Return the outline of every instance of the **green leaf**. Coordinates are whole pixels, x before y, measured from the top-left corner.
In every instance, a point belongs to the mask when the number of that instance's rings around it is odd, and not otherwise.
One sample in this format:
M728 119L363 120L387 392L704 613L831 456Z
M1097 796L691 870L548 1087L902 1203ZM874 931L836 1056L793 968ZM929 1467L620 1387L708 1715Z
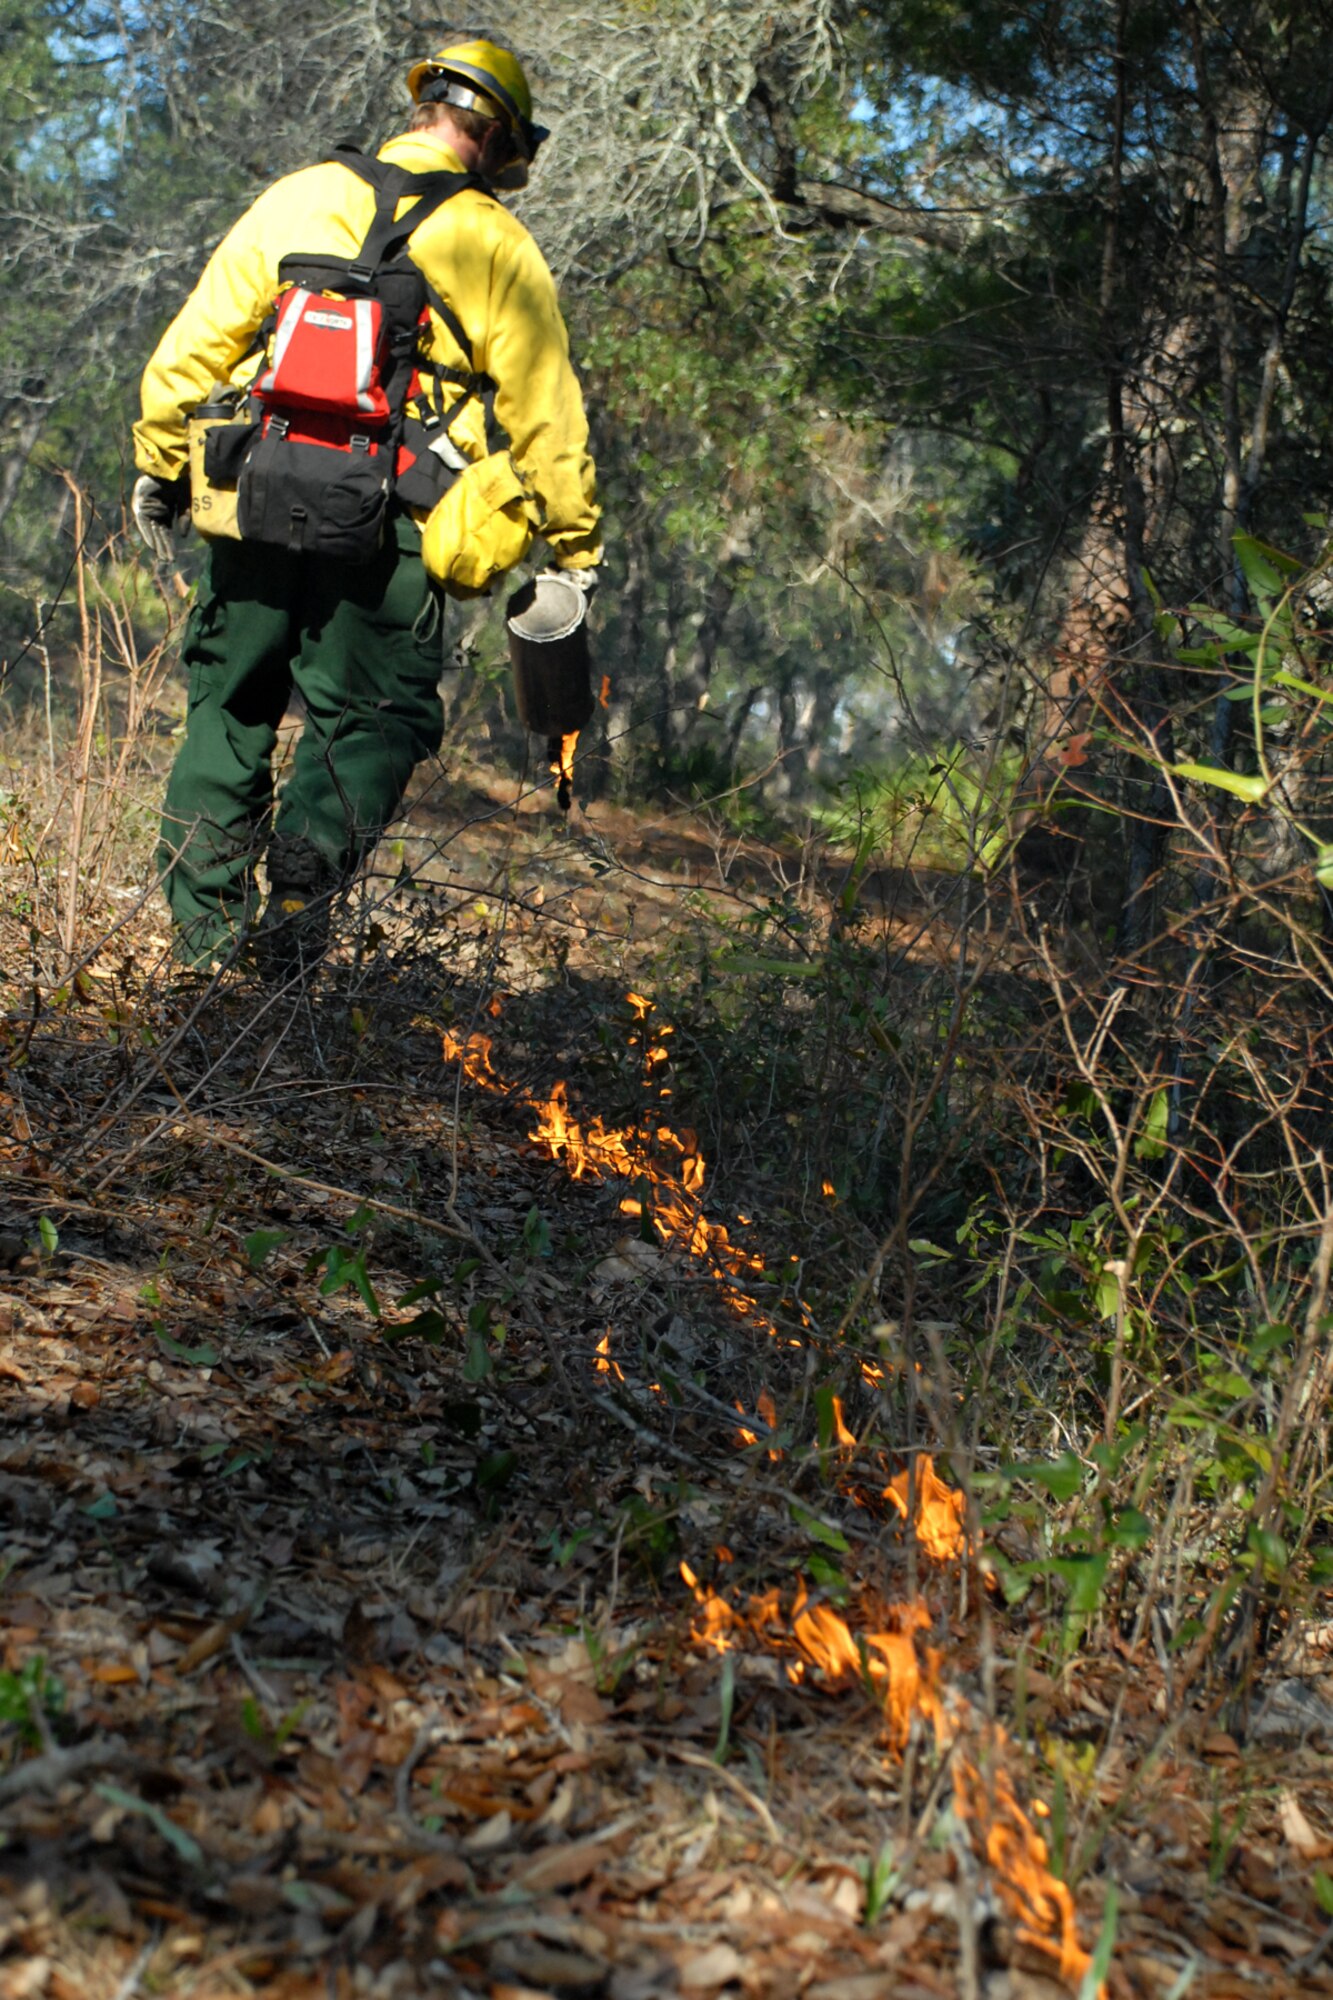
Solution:
M803 979L819 977L823 970L822 964L769 958L745 953L724 952L714 955L714 964L718 972L725 974L753 974L792 979Z
M1057 1460L1048 1462L1029 1462L1012 1464L1001 1467L1001 1475L1007 1480L1025 1479L1045 1488L1057 1501L1066 1502L1080 1490L1084 1475L1082 1464L1072 1451L1066 1450Z
M108 1520L116 1517L119 1512L115 1496L108 1491L103 1493L84 1510L89 1518L95 1520Z
M99 1782L94 1789L109 1803L123 1810L145 1817L188 1866L197 1869L202 1868L204 1860L203 1851L192 1837L179 1827L157 1806L109 1782Z
M1114 1882L1108 1884L1101 1928L1091 1962L1085 1972L1079 1989L1078 2000L1100 2000L1110 1967L1116 1938L1118 1914L1118 1891Z
M245 1238L245 1253L252 1271L257 1271L261 1264L265 1264L281 1243L285 1243L292 1232L288 1229L256 1229L253 1234Z
M327 1296L344 1287L350 1286L355 1289L374 1318L379 1318L381 1309L367 1272L364 1246L353 1253L335 1244L324 1253L327 1269L319 1287L321 1295ZM355 1216L347 1227L352 1228L356 1221Z
M169 1355L192 1366L212 1368L218 1364L219 1356L215 1348L206 1343L198 1347L189 1347L175 1340L159 1327L154 1329L158 1342Z
M443 1286L443 1280L439 1276L420 1279L395 1301L401 1310L418 1303L423 1299L437 1295Z
M1170 1110L1170 1088L1163 1087L1152 1094L1142 1128L1134 1146L1135 1157L1143 1162L1161 1159L1165 1154Z
M311 1699L307 1697L300 1699L281 1719L273 1733L273 1746L280 1751L293 1734L299 1727L311 1705Z
M1314 874L1322 888L1333 890L1333 845L1323 844L1316 850Z
M1316 1901L1325 1915L1333 1918L1333 1879L1317 1868L1313 1873L1312 1886Z
M947 1260L949 1253L938 1246L923 1238L909 1239L908 1248L915 1256L929 1260Z
M843 1570L816 1549L807 1551L803 1559L804 1567L809 1576L830 1599L840 1605L845 1604L850 1594L849 1584Z
M1067 1612L1071 1616L1086 1616L1096 1612L1110 1558L1107 1552L1093 1554L1048 1558L1043 1565L1048 1573L1059 1576L1070 1585Z
M1324 689L1291 673L1285 669L1276 669L1270 677L1273 684L1301 693L1321 703L1333 701L1333 691Z
M503 1450L483 1457L477 1465L475 1477L478 1489L484 1491L496 1491L508 1484L517 1466L517 1454L511 1450Z
M472 1385L487 1380L493 1373L494 1364L485 1333L474 1328L469 1331L466 1352L462 1371L463 1379Z
M526 1217L523 1228L523 1241L528 1254L533 1257L548 1258L553 1253L549 1226L537 1205L533 1203Z
M836 1393L833 1381L829 1379L816 1387L813 1398L816 1408L818 1445L821 1452L830 1448L834 1434L834 1402Z
M712 1761L720 1766L725 1762L728 1750L735 1691L735 1656L728 1651L723 1657L719 1695L720 1719L718 1738L712 1756Z
M1256 589L1265 588L1276 594L1284 588L1283 575L1293 577L1301 575L1305 566L1299 559L1247 533L1237 532L1232 539L1237 558L1247 581Z
M438 1345L449 1331L448 1323L439 1311L429 1308L405 1323L384 1328L384 1337L391 1345L410 1338L420 1338L433 1345Z
M1251 1526L1248 1538L1250 1546L1261 1558L1266 1567L1279 1574L1286 1570L1289 1558L1288 1551L1282 1538L1273 1530L1256 1524Z
M1115 1517L1108 1532L1107 1540L1114 1546L1137 1550L1145 1546L1151 1537L1153 1525L1149 1518L1137 1509L1131 1507L1123 1510Z
M839 1554L849 1553L850 1545L840 1531L828 1524L793 1502L790 1510L793 1521L812 1539L832 1549Z
M1262 775L1239 773L1220 767L1195 763L1181 763L1172 767L1174 775L1180 778L1213 786L1250 803L1260 803L1266 797L1269 787L1268 782Z
M1204 604L1194 603L1188 607L1190 615L1207 630L1214 634L1229 650L1251 652L1256 651L1259 643L1259 632L1238 626L1223 614Z
M40 1215L37 1222L38 1232L43 1252L48 1258L55 1256L59 1243L59 1234L57 1228L47 1215Z

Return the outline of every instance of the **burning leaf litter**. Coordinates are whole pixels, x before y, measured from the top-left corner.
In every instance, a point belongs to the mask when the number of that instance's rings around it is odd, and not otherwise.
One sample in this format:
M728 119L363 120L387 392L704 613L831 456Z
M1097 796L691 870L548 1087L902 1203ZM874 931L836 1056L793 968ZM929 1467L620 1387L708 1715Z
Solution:
M724 1654L749 1647L786 1658L788 1684L800 1688L814 1672L829 1687L859 1683L881 1712L883 1740L890 1754L902 1757L917 1727L929 1729L936 1751L950 1757L955 1812L995 1879L996 1894L1016 1924L1018 1935L1076 1987L1093 1962L1080 1943L1071 1891L1050 1871L1048 1847L1021 1804L1003 1762L1005 1734L941 1681L942 1650L923 1641L935 1621L922 1598L885 1608L881 1629L855 1631L836 1608L812 1597L802 1581L788 1607L776 1587L751 1597L743 1611L702 1583L684 1560L679 1571L695 1602L692 1639L703 1649ZM708 1264L729 1311L773 1337L779 1333L737 1281L765 1270L763 1257L734 1245L725 1226L707 1221L701 1209L706 1168L694 1135L657 1122L651 1143L631 1128L608 1128L599 1117L578 1118L569 1109L567 1084L559 1079L546 1098L523 1097L538 1119L529 1136L575 1180L628 1180L651 1190L651 1223L665 1246ZM878 1493L901 1515L927 1559L942 1565L966 1554L965 1496L940 1477L929 1454L920 1453ZM476 1032L462 1040L446 1030L443 1052L483 1089L517 1096L493 1068L491 1038ZM644 1083L661 1099L671 1093L655 1079L665 1065L667 1025L650 1032L651 999L634 991L626 995L642 1050ZM608 1327L595 1348L594 1370L624 1383ZM836 1396L831 1398L832 1434L841 1453L854 1453L858 1445ZM756 1406L772 1437L780 1427L772 1394L763 1390ZM759 1445L758 1433L742 1422L734 1435L742 1446ZM621 1212L642 1216L643 1202L638 1195L621 1199ZM866 1380L882 1381L882 1370L863 1363ZM769 1460L782 1458L780 1446L767 1445ZM975 1760L964 1744L980 1745Z

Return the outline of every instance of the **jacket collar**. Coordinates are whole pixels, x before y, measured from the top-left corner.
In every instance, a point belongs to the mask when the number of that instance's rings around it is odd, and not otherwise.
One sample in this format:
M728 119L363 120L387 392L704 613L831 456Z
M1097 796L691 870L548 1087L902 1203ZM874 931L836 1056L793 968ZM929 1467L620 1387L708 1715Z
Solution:
M414 172L441 171L464 172L464 168L453 149L424 132L407 132L393 138L380 148L379 157Z

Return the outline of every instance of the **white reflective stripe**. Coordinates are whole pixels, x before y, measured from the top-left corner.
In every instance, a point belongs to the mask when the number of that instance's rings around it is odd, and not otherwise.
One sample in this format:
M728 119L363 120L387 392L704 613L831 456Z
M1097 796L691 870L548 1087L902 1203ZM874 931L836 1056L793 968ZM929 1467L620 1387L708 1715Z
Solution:
M471 462L465 456L445 430L431 442L428 449L431 454L437 456L447 467L457 472L463 472Z
M260 390L272 391L297 325L311 295L306 289L298 288L289 295L279 316L275 339L272 365L257 385Z
M356 346L355 375L356 405L360 411L374 412L377 406L374 398L368 392L374 365L373 326L374 301L368 299L353 301Z

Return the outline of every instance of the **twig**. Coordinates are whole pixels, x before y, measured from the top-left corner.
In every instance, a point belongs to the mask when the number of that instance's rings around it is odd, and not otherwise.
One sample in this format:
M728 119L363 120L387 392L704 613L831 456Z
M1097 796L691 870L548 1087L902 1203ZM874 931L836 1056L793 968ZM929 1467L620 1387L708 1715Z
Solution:
M447 1223L367 1194L345 1188L296 1172L233 1140L222 1137L213 1127L199 1127L202 1121L193 1121L197 1136L260 1167L278 1179L385 1214L409 1223L468 1243L492 1265L497 1264L493 1255L450 1206L447 1212L452 1219Z
M265 1709L271 1729L276 1728L282 1717L282 1704L271 1685L250 1659L242 1643L239 1633L234 1631L230 1639L230 1649L235 1662Z
M635 1436L667 1456L697 1471L703 1462L698 1453L692 1453L645 1425L638 1422L612 1399L595 1391L589 1391L585 1400L628 1429Z
M122 1737L114 1736L92 1740L67 1748L55 1748L26 1761L0 1779L0 1807L31 1792L50 1790L93 1771L109 1769L136 1760Z
M216 1621L199 1635L175 1663L174 1672L179 1677L184 1677L212 1660L227 1648L234 1637L241 1632L264 1603L267 1594L266 1587L260 1589L251 1601L223 1619Z
M717 1764L711 1758L666 1741L655 1742L655 1747L667 1755L722 1779L753 1811L764 1826L774 1846L789 1846L786 1836L781 1832L765 1802L724 1765Z
M160 1942L160 1933L156 1932L139 1952L116 1989L113 2000L130 2000L138 1987L140 1980Z
M73 805L67 851L67 883L62 925L62 944L65 961L73 961L77 929L80 867L83 847L92 754L102 678L102 648L93 644L89 613L84 546L85 537L84 494L73 477L63 470L60 474L73 497L75 513L76 573L80 632L80 706L73 775Z
M422 1725L407 1755L399 1766L395 1777L395 1814L411 1840L425 1851L456 1856L458 1851L454 1841L433 1832L421 1825L412 1812L410 1801L410 1785L415 1768L431 1748L448 1736L447 1726L436 1720Z
M981 1992L977 1907L979 1892L979 1870L965 1828L960 1827L953 1843L953 1850L957 1866L955 1885L955 1917L959 1941L959 1987L964 2000L978 2000Z

